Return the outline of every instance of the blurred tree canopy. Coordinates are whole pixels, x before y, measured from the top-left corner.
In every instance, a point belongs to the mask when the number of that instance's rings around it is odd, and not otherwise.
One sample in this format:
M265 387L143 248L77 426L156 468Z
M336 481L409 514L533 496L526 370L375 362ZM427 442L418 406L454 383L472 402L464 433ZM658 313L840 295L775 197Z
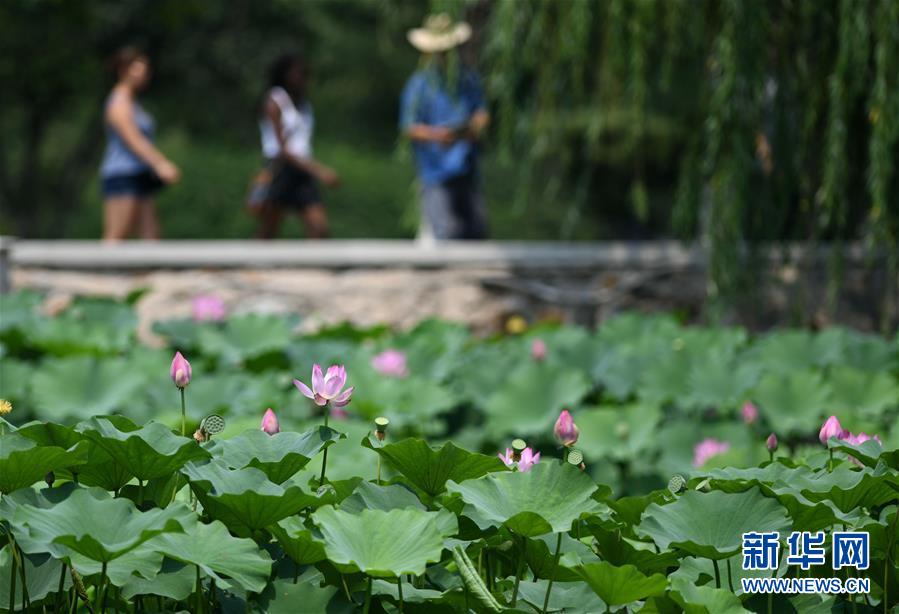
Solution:
M446 10L473 23L476 35L469 51L482 70L496 121L486 173L496 236L529 238L708 237L712 250L712 294L724 293L746 282L743 249L770 240L846 240L860 237L887 255L895 278L899 230L899 3L894 0L568 0L336 0L332 2L159 0L112 1L14 0L0 4L0 128L0 223L25 236L61 236L86 232L78 217L96 204L96 192L88 191L103 143L99 109L111 83L102 60L123 43L138 43L149 50L157 74L148 98L169 138L162 144L184 154L185 183L163 196L162 206L182 224L167 227L167 237L210 232L240 236L246 226L221 226L222 194L237 202L258 160L255 118L267 62L284 49L302 48L310 56L316 75L317 142L354 176L357 187L335 196L334 216L346 215L341 237L375 232L383 236L407 236L410 231L396 223L411 195L411 161L395 159L397 97L418 59L405 40L405 30L418 24L428 10ZM227 204L238 218L238 202Z

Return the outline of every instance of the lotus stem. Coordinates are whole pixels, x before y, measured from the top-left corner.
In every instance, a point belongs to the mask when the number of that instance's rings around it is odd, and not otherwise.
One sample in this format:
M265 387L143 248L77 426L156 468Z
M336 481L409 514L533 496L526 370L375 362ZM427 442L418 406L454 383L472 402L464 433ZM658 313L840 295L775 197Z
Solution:
M721 588L721 584L720 571L718 563L716 559L712 559L714 570L715 576L716 588Z
M519 562L517 568L512 597L511 601L511 605L514 609L515 605L516 607L520 581L523 573L523 567L525 560L525 556L524 547L520 547Z
M364 605L363 610L363 614L369 614L371 602L372 580L372 576L367 576L366 592Z
M181 425L181 433L182 437L186 437L186 414L185 393L185 389L180 387L181 407L182 418Z
M328 447L324 447L322 465L320 480L320 485L325 484L326 469L328 453ZM330 404L326 404L324 407L324 426L327 427L329 418L330 408Z
M196 583L195 583L197 611L198 614L202 614L203 610L203 605L202 588L199 565L195 565L196 573Z
M831 447L829 450L829 454L828 471L831 472L833 471L833 450Z
M21 581L22 589L22 597L23 609L31 606L29 594L27 588L26 568L21 549L13 541L12 546L12 554L18 570ZM10 534L10 538L12 541L12 537Z
M726 559L726 563L728 582L729 587L730 591L735 593L733 586L732 577L730 558Z
M105 612L105 601L104 588L107 572L107 562L103 561L101 569L101 574L99 582L96 589L94 611L101 611Z
M55 612L61 612L64 610L59 606L65 604L64 588L65 584L65 577L67 569L66 563L62 563L56 599Z
M401 574L397 576L398 587L399 607L399 612L403 614L404 608L404 604L402 588L402 576Z
M142 507L143 501L143 493L144 487L143 480L138 479L139 488L138 493L138 508Z
M11 560L10 574L9 612L14 612L16 589L16 560L13 554L15 543L11 533L9 533L9 539L8 546L10 550L10 562Z
M553 561L552 572L549 579L543 605L541 612L544 614L548 611L548 606L554 578L557 569L560 556L561 543L562 539L562 533L560 532L557 537L557 541Z

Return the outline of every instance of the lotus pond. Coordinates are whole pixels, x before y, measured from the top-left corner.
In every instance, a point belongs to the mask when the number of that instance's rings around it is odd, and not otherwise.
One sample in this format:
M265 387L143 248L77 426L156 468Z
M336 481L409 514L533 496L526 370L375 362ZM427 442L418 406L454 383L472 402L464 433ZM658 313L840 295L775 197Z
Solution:
M35 611L348 612L899 612L899 337L887 339L833 327L818 333L787 329L754 336L739 328L686 327L670 316L620 315L594 331L547 324L480 339L458 324L430 320L407 332L340 326L313 334L298 334L299 317L224 314L214 300L195 305L195 319L158 322L153 328L166 347L149 347L137 342L137 319L130 302L83 298L54 309L36 292L0 296L0 609ZM868 568L832 570L829 562L804 569L786 562L787 537L793 532L867 531L870 547ZM748 577L869 579L867 594L744 594L741 580ZM782 549L771 570L743 570L742 534L777 531Z

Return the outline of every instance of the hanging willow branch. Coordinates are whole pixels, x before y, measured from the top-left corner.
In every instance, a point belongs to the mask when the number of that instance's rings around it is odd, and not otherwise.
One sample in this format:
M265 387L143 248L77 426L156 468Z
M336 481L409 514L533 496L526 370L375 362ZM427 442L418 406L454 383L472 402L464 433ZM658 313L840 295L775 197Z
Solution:
M887 253L892 281L896 276L899 228L899 180L895 171L899 148L899 4L894 0L820 2L816 0L696 0L494 0L484 34L480 62L494 110L500 149L520 172L519 195L523 207L542 201L558 210L560 237L586 216L602 223L622 198L635 218L657 233L697 240L705 231L711 250L709 295L725 300L753 283L763 264L752 259L752 246L768 240L825 240L840 242L864 237L876 253ZM483 8L485 0L454 2L460 15L473 6ZM615 188L618 177L630 179L629 195ZM434 7L446 5L447 0L434 0Z

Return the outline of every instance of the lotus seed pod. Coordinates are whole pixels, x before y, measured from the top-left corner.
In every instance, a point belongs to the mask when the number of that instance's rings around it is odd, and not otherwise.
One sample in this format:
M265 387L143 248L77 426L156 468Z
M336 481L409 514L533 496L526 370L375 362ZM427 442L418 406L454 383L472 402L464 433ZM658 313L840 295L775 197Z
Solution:
M520 461L522 452L526 449L527 445L523 439L517 438L512 441L512 459L515 461Z
M386 430L389 425L389 419L382 416L375 419L375 428L376 426L375 434L378 440L383 442L386 436Z
M630 430L629 425L625 422L618 422L615 427L615 432L616 438L620 440L624 440L628 438Z
M578 466L582 464L584 456L581 451L573 449L568 452L567 461L570 465Z
M668 485L668 489L672 494L676 494L682 491L686 486L686 482L684 478L678 474L674 474L669 481Z
M224 418L216 414L212 414L205 417L200 424L200 428L204 433L205 435L210 437L213 435L219 434L224 431L226 424Z

